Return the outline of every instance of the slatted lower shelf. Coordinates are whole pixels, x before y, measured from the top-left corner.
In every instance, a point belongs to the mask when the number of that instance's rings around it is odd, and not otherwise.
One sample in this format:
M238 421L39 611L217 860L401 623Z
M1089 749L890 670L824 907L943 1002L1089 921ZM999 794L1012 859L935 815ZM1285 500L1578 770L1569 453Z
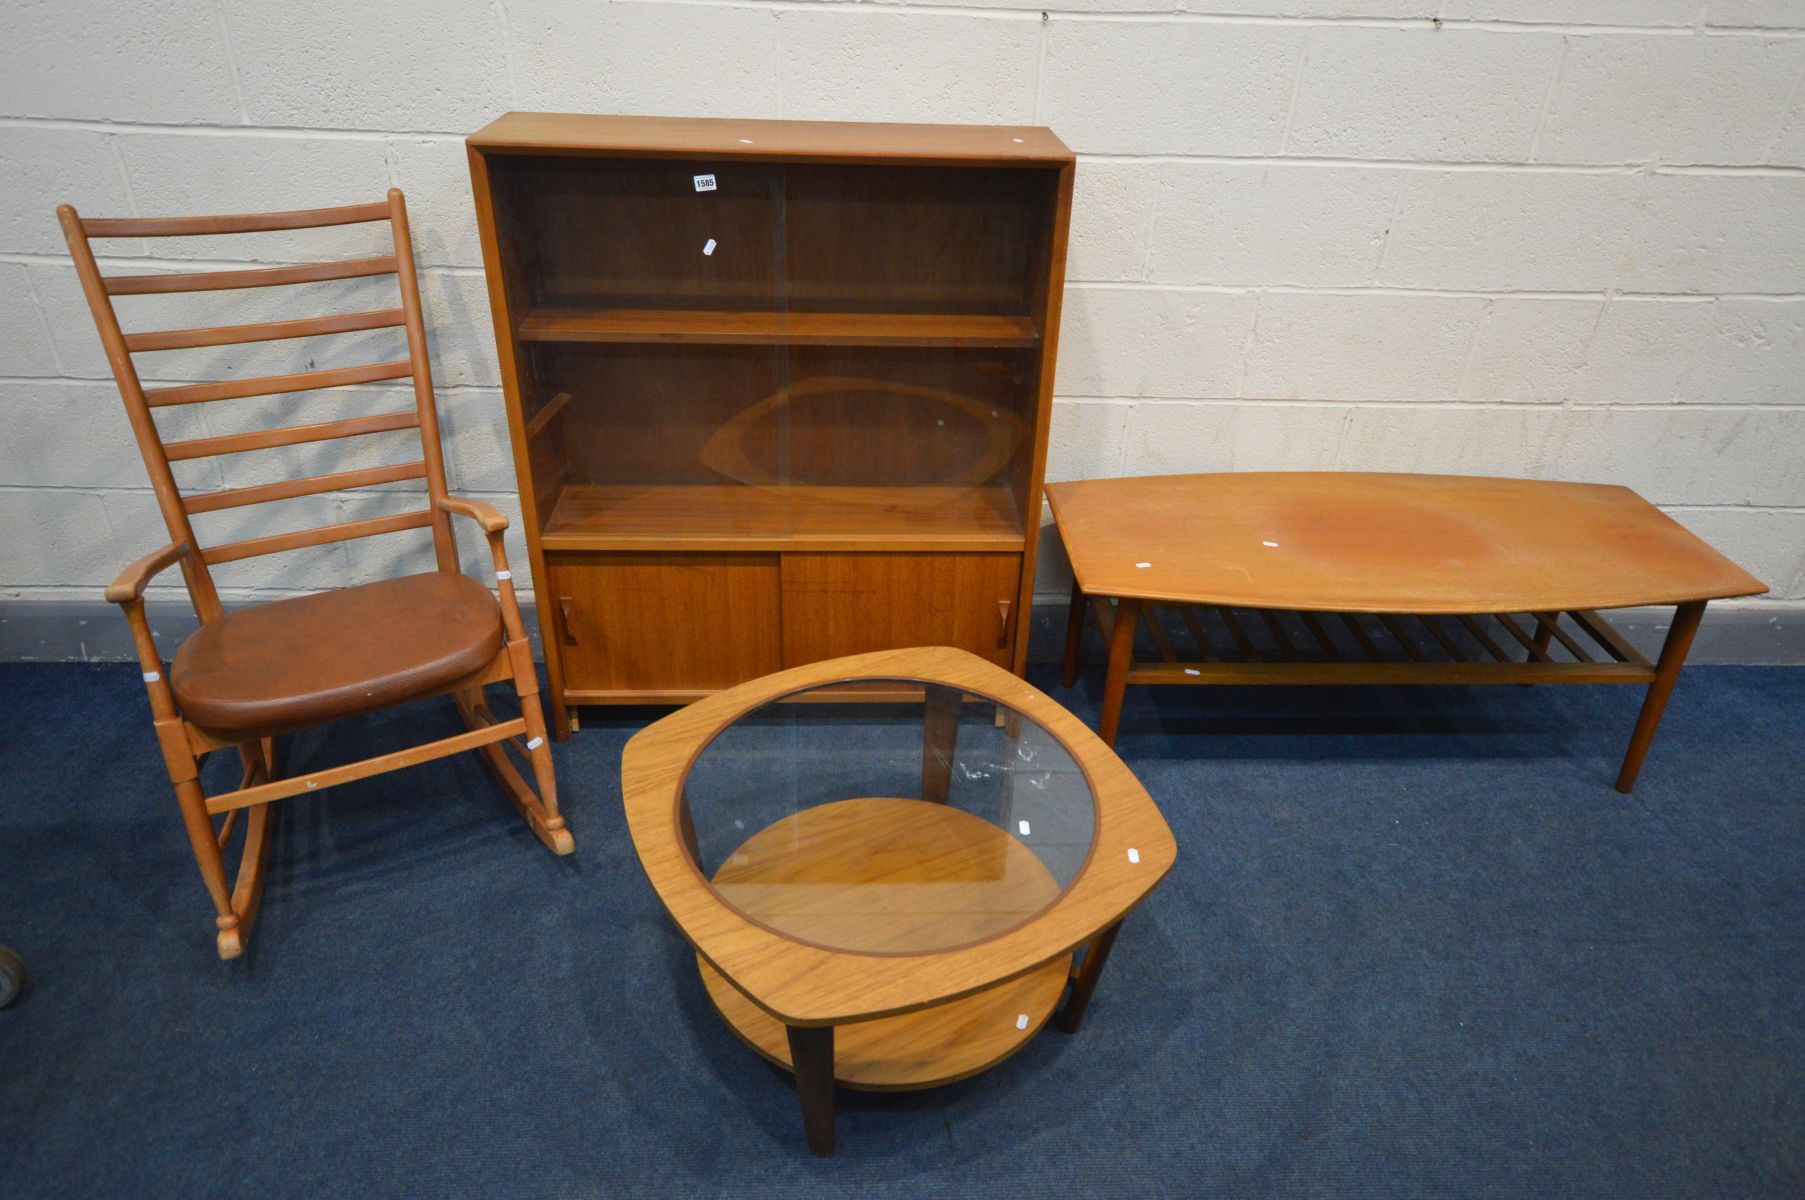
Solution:
M1127 682L1152 684L1335 684L1650 683L1655 666L1597 611L1447 615L1327 613L1142 602L1139 613L1159 657L1130 665ZM1107 641L1115 619L1110 601L1093 596L1089 606Z

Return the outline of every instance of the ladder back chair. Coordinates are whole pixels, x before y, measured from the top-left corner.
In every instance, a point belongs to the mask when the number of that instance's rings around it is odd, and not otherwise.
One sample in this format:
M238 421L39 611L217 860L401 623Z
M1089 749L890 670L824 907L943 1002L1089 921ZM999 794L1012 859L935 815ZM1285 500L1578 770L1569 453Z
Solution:
M415 266L403 194L391 188L385 201L317 210L222 216L112 219L83 218L68 204L57 212L168 531L169 543L126 568L106 593L129 621L162 754L204 883L217 910L217 947L222 959L242 954L258 909L270 842L271 805L283 798L475 749L534 833L559 855L575 848L559 810L536 674L502 543L507 517L487 504L448 495ZM287 231L387 221L393 252L375 257L258 268L103 276L89 240ZM430 528L437 569L224 611L210 570L216 564L398 531ZM396 275L400 302L380 310L260 323L125 333L112 297L257 288ZM402 330L406 353L394 361L223 381L144 387L132 356L148 351L223 346L383 328ZM386 381L412 380L411 410L166 442L152 414L157 409ZM349 764L284 778L275 752L277 736L386 706L446 694L454 698L468 731ZM184 495L170 463L401 431L414 431L420 447L417 460ZM191 523L192 515L414 478L426 481L424 509L202 546ZM153 576L178 565L201 625L178 649L167 675L144 612L143 593ZM499 595L460 572L451 517L472 519L487 538ZM204 795L199 769L211 751L237 748L244 773L235 791ZM484 701L485 684L512 683L522 715L500 721ZM235 882L228 882L224 853L239 815L246 814ZM517 771L504 746L524 756L537 790Z

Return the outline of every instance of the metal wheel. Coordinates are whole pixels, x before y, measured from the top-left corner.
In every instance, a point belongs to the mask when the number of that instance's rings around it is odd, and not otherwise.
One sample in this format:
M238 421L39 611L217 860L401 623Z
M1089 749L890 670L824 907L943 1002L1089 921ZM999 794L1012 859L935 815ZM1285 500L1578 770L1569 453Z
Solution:
M23 989L26 978L26 969L23 959L9 948L0 945L0 1009L7 1007L15 1000Z

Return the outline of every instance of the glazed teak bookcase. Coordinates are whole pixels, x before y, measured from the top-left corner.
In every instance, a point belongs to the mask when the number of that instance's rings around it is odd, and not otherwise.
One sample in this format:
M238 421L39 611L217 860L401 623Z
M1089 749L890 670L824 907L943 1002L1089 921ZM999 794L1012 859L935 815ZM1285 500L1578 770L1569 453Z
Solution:
M1020 672L1025 656L1074 165L1073 155L1048 129L665 119L510 113L469 138L469 158L540 619L560 735L573 705L684 702L779 669L853 653L935 643L965 648Z

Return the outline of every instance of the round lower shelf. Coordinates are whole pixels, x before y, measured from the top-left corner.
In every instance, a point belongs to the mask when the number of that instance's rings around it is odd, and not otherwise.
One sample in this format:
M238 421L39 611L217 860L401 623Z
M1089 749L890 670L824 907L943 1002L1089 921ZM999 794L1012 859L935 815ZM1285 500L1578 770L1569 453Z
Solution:
M723 860L711 879L717 896L737 912L786 937L823 948L857 953L928 954L988 940L1023 924L1045 910L1060 894L1060 885L1036 853L995 823L949 804L894 797L864 797L824 803L791 814L754 833Z
M957 1000L909 1013L835 1027L835 1078L838 1085L857 1090L914 1090L951 1083L978 1074L1020 1050L1049 1019L1069 978L1073 958L1069 953L1014 979ZM699 973L714 1005L738 1036L757 1052L786 1069L792 1069L786 1026L760 1009L698 955Z
M1059 886L1036 854L997 825L950 805L890 797L870 797L832 802L791 814L749 837L720 867L713 880L718 896L743 914L788 937L849 953L919 956L922 972L933 972L936 952L996 936L1043 911L1059 894ZM1030 972L959 999L912 1012L835 1026L835 1078L840 1085L863 1090L911 1090L949 1083L979 1073L1026 1045L1053 1012L1069 978L1073 956L1064 954ZM735 1032L756 1051L787 1069L791 1067L787 1030L698 955L698 968L712 1001Z

